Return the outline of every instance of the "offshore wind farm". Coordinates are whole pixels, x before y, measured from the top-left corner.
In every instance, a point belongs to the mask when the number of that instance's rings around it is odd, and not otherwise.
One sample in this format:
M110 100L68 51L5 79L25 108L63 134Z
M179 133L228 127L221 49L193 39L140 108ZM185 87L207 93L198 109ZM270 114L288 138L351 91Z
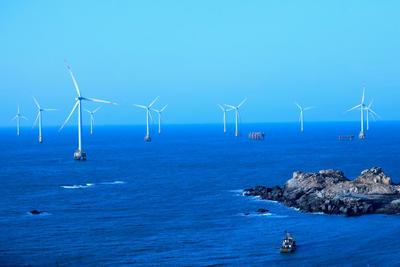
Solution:
M400 115L396 109L400 98L399 2L356 1L319 3L308 1L285 2L179 1L149 2L127 1L29 1L0 3L0 24L3 40L0 44L0 99L0 175L2 183L0 187L0 266L398 266L400 216Z

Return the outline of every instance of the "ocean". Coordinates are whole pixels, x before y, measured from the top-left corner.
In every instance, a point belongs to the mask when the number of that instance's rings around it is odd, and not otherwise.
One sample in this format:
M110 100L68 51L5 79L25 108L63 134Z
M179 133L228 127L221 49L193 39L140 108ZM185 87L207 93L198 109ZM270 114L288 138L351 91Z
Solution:
M76 129L71 126L58 133L57 128L48 127L43 129L44 141L41 145L37 143L37 131L30 128L22 128L20 137L15 136L15 128L0 128L0 161L0 266L389 266L400 265L399 254L400 216L378 215L350 217L303 213L276 203L243 196L241 190L258 185L282 185L296 171L316 171L329 168L343 170L348 178L355 178L364 169L379 165L396 182L400 182L400 122L373 122L365 140L338 141L338 135L358 134L359 123L355 122L337 123L307 123L303 134L299 133L297 123L242 124L240 129L243 134L239 139L233 136L233 125L228 125L228 134L223 134L221 125L164 125L162 135L157 135L155 124L152 143L143 142L145 126L95 126L93 137L88 135L90 129L84 128L84 148L89 159L85 162L73 161L73 153L76 147ZM298 242L298 250L291 255L279 254L279 248L285 229L293 234ZM266 133L265 141L252 141L247 138L247 132L260 130ZM261 207L271 211L261 216L255 211ZM45 212L40 215L30 215L29 211L35 209Z

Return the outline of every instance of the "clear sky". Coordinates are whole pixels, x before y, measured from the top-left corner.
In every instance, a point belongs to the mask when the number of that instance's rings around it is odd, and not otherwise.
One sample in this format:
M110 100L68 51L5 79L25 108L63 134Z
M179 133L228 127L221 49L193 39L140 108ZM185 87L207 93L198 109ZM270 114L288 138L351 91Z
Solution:
M144 111L131 107L132 103L145 104L160 95L160 104L170 104L165 113L165 121L169 123L199 123L218 122L222 119L217 103L235 104L248 96L248 101L242 110L242 121L249 122L297 121L299 115L293 101L318 107L308 113L306 119L316 121L357 120L358 112L344 115L343 111L360 102L362 87L366 87L368 101L374 97L376 110L385 120L399 120L400 114L397 109L400 98L400 1L337 0L333 1L266 0L238 1L233 0L169 1L16 1L0 1L0 96L2 100L0 118L0 125L12 125L10 118L14 116L17 102L21 104L22 110L32 123L35 111L32 96L36 96L44 107L57 108L61 111L45 114L44 124L60 125L73 106L75 92L64 63L65 57L70 62L84 96L109 99L118 102L121 106L105 108L98 113L97 122L101 124L131 124L144 123Z

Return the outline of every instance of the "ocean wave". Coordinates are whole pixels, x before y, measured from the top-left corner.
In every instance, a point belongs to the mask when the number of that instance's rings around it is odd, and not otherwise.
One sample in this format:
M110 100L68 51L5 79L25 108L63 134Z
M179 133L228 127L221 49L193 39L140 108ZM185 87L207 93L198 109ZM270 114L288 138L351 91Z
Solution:
M121 181L114 181L112 182L103 182L100 184L107 185L111 185L120 184L124 184L127 182Z
M232 193L236 196L244 196L244 191L241 189L237 189L239 190L228 190L228 192Z
M250 196L250 199L257 202L263 202L276 203L281 204L278 201L274 200L272 200L264 199L259 196Z
M25 213L29 216L39 217L37 216L47 216L52 215L51 213L47 212L40 212L40 214L32 214L31 212L27 212Z
M91 183L87 183L84 185L65 185L61 186L62 188L67 189L76 189L87 188L92 186L95 185Z

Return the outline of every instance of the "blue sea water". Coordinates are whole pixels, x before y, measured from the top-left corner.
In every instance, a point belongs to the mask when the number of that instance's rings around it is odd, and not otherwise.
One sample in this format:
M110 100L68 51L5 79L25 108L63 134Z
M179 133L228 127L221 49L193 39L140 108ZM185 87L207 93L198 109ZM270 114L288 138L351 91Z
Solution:
M338 134L358 134L358 123L311 123L306 125L306 133L298 133L298 125L293 123L259 124L247 124L242 127L243 137L233 138L233 126L229 125L229 134L224 135L220 125L208 125L164 126L162 135L153 134L153 142L143 143L144 128L137 126L96 127L93 137L88 135L88 128L84 129L84 148L89 156L87 162L74 162L72 157L76 144L76 129L71 127L60 133L54 128L44 128L44 143L37 144L36 131L22 128L22 136L16 137L13 128L0 129L0 257L0 266L251 266L389 266L400 265L399 254L400 216L372 215L352 218L303 213L275 203L242 196L240 190L260 184L270 186L283 184L295 170L312 171L329 168L342 169L349 178L355 178L363 169L380 165L396 182L400 182L400 122L377 122L368 133L367 140L337 141ZM279 246L285 230L291 232L298 240L298 251L286 256L279 253ZM266 131L265 141L249 141L245 133L252 130ZM27 214L32 208L46 212L42 215L36 216ZM258 208L268 208L270 213L262 216L255 213Z

